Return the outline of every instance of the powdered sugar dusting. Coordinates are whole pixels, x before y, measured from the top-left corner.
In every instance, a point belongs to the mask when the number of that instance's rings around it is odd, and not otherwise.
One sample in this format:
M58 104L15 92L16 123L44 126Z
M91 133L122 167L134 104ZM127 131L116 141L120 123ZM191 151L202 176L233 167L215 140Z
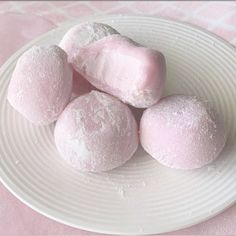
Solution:
M121 198L125 198L126 197L125 193L125 189L124 191L123 187L119 186L118 188L117 186L117 192Z
M156 111L155 114L159 117L161 117L166 120L167 124L167 125L182 126L186 126L193 127L199 124L200 120L205 119L207 119L207 122L214 123L211 118L211 114L209 114L209 111L198 98L194 96L189 96L179 95L174 97L172 96L164 98L166 99L161 100L159 104L155 107Z
M86 46L107 36L114 34L119 34L117 31L108 25L100 23L91 22L87 22L87 23L80 24L73 27L65 34L59 45L62 48L66 51L69 57L69 61L72 62L78 54L80 49L81 48Z
M153 91L149 89L140 90L136 89L138 90L131 91L133 92L130 94L125 98L123 100L128 103L135 106L136 107L147 107L151 105L149 104L153 104L157 102L159 98L159 97L156 96L156 92Z

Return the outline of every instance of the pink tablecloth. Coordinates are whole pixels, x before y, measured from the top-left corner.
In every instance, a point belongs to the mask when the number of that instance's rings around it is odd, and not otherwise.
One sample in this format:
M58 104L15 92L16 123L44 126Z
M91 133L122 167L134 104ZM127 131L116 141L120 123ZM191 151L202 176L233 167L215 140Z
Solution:
M0 1L0 65L16 50L30 40L60 24L63 21L94 14L103 14L129 13L142 14L154 16L161 16L188 22L197 25L217 34L234 45L236 45L236 1L226 2L161 2L144 1L140 2L119 1L115 2L107 1L81 2L66 1L30 2L12 2ZM49 219L37 213L26 206L12 195L0 184L0 235L9 236L44 235L99 235L69 227ZM216 217L201 224L179 231L170 233L167 235L236 235L236 205Z

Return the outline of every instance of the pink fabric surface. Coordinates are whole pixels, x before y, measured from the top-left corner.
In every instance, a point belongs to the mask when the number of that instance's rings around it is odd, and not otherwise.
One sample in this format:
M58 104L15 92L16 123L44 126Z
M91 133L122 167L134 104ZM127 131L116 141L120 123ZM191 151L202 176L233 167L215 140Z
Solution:
M27 14L27 17L19 13L6 13L0 15L0 64L1 64L18 49L26 43L45 32L51 30L56 26L52 22L39 16L34 15L30 14ZM0 6L1 9L1 3Z
M234 45L236 45L236 2L202 2L192 1L186 2L174 1L170 2L158 1L144 1L140 2L122 1L113 2L105 1L83 2L66 1L28 2L27 1L15 2L0 1L0 65L13 53L27 42L64 21L94 14L113 14L126 13L143 14L153 16L161 16L186 22L202 27L220 36ZM53 235L99 235L94 233L84 231L77 229L58 223L39 214L23 204L16 198L0 183L0 235L13 236L42 235L46 236ZM170 233L164 235L236 235L236 204L223 213L205 222L186 229Z

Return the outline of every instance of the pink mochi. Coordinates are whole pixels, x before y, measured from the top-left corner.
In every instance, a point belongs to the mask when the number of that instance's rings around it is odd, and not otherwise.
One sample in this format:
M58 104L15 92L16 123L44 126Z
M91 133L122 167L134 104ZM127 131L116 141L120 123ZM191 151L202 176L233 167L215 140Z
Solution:
M8 90L8 101L15 109L31 122L38 125L46 125L55 121L68 103L70 99L72 91L72 70L67 61L67 55L62 49L57 46L51 46L47 47L39 46L34 46L23 54L19 59L12 75Z
M164 56L160 52L143 47L130 39L119 34L112 34L95 41L90 42L86 45L85 43L79 44L80 39L74 28L67 33L61 41L60 45L68 54L71 62L75 70L85 77L89 82L97 88L113 95L117 97L124 102L138 108L146 108L156 103L161 97L164 85L166 71L165 60ZM93 35L88 34L91 39Z
M194 96L174 95L161 99L159 103L147 109L142 116L140 126L140 138L142 146L148 153L162 164L169 167L177 169L193 169L202 167L210 163L218 157L226 142L226 132L223 124L217 116L215 112Z
M84 77L74 70L73 71L73 82L72 95L72 99L74 99L76 97L83 95L83 94L91 92L91 91L97 89L89 83Z
M87 172L98 172L110 170L122 165L132 157L138 146L138 135L137 124L132 114L127 105L124 104L114 97L104 93L96 91L92 91L73 100L65 109L57 121L54 133L56 146L61 155L70 165L79 170Z

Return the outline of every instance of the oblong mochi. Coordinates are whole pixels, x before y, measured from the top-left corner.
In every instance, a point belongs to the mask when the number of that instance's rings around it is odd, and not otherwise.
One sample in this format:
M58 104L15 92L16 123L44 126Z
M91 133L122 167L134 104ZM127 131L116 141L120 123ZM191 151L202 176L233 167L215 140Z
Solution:
M56 120L70 100L72 89L72 69L67 60L67 54L59 47L54 45L52 46L34 46L23 54L19 59L13 72L11 80L9 85L7 98L10 104L27 119L31 122L38 125L46 125L51 123Z
M138 132L136 122L132 114L127 105L124 104L114 97L104 93L96 91L92 91L73 100L65 109L57 121L54 133L56 146L62 157L72 166L78 170L96 172L107 171L122 165L132 157L138 146Z
M169 167L179 169L193 169L202 167L210 163L217 158L224 146L226 141L226 131L223 124L220 120L215 111L204 104L200 100L193 96L177 95L173 95L161 99L159 103L147 109L143 114L140 125L140 138L142 146L148 153L162 164Z
M87 27L83 28L85 34L88 38L88 44L84 43L80 44L80 35L73 30L69 30L61 41L60 45L68 54L73 67L77 71L82 75L93 85L100 90L104 91L117 97L124 102L138 108L146 108L156 103L161 97L164 85L166 70L165 58L161 52L143 47L137 43L126 37L119 34L114 34L108 35L97 40L90 40L94 35L89 31L85 33ZM83 38L82 42L86 41Z

